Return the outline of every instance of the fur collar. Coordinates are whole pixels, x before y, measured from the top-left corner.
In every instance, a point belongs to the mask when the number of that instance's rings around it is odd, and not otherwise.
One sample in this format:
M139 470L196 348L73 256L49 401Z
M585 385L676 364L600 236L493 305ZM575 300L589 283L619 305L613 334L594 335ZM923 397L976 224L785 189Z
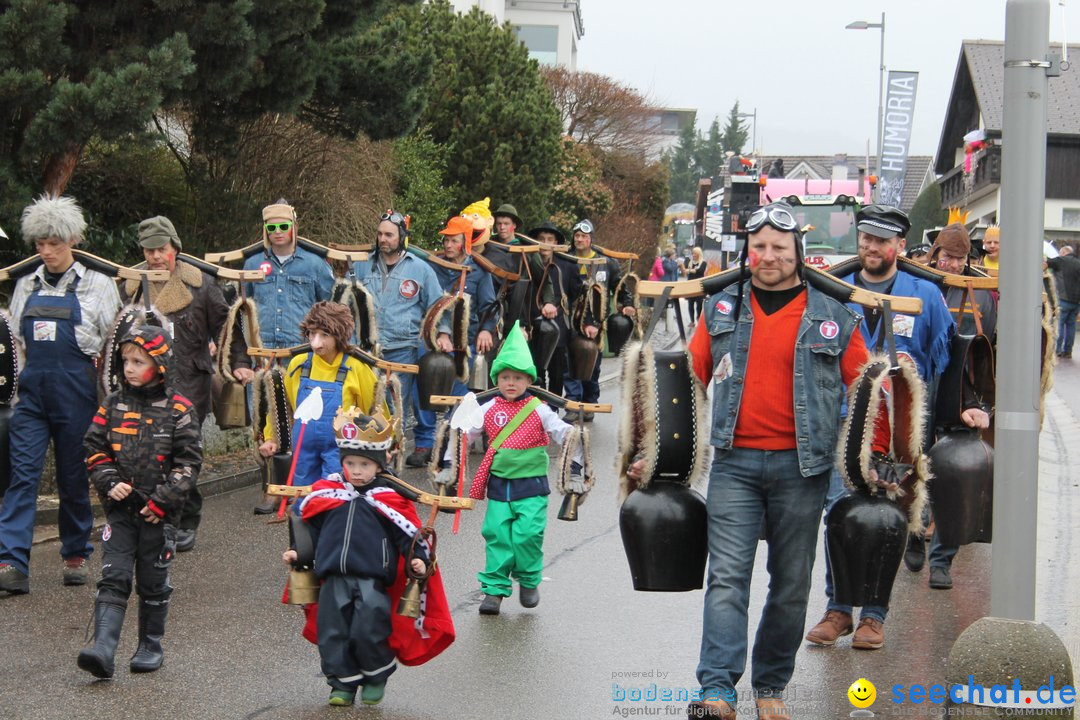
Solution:
M165 314L171 314L187 307L194 298L189 288L199 289L203 283L203 272L195 267L178 259L174 270L166 282L149 282L151 304ZM132 279L125 282L125 294L129 297L134 297L138 290L141 283L137 280ZM138 269L146 269L146 262L134 266Z

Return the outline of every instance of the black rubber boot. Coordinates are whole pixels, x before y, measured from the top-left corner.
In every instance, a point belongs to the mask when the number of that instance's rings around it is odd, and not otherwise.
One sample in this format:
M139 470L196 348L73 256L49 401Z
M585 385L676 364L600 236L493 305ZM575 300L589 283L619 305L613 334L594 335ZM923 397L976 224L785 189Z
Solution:
M140 603L139 616L139 645L131 659L129 667L131 672L136 673L153 672L160 668L163 662L162 640L168 609L167 603L154 604L144 601Z
M93 645L80 651L77 661L78 667L101 679L113 678L114 673L114 658L126 611L126 606L98 600L95 603L95 631Z

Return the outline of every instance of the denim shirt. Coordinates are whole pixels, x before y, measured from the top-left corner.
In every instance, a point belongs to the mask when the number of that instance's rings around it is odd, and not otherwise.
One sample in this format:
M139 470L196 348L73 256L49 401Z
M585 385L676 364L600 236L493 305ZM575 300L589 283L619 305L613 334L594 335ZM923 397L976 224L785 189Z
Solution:
M807 306L799 326L794 353L794 411L799 468L804 477L820 474L833 466L840 426L842 387L840 358L861 318L845 306L812 288L807 287ZM730 355L731 373L725 380L714 382L711 444L721 453L732 449L739 408L741 404L753 323L750 294L750 283L746 283L738 324L733 317L739 284L734 284L705 301L704 318L711 339L710 344L714 372L725 356ZM836 324L838 332L822 332L822 324L830 321ZM769 388L750 388L751 393L766 393Z
M443 294L437 277L427 262L407 252L388 271L379 261L379 253L375 252L368 261L354 263L353 270L357 278L373 296L376 309L376 322L380 343L384 351L411 347L418 348L421 343L421 327L424 314ZM445 312L438 326L439 333L450 331L450 319Z
M261 340L264 347L275 348L295 346L304 342L299 327L314 302L330 300L334 282L332 271L326 260L296 245L293 255L283 263L269 250L254 254L245 261L244 270L263 270L265 281L246 284L247 294L255 299Z
M490 274L478 266L470 256L463 264L474 268L467 273L464 291L470 299L470 313L468 331L468 339L470 347L475 347L476 338L480 330L486 330L495 335L498 312L493 282ZM460 272L434 264L431 266L444 292L451 293L455 292L457 283L460 277Z

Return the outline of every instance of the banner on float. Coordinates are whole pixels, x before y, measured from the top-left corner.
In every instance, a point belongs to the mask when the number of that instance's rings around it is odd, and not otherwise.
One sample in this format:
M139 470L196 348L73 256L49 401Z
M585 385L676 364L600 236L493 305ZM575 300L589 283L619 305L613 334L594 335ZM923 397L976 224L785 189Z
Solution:
M881 147L881 165L878 175L878 199L880 203L900 207L911 137L918 76L918 72L902 71L889 71L883 119L883 135Z

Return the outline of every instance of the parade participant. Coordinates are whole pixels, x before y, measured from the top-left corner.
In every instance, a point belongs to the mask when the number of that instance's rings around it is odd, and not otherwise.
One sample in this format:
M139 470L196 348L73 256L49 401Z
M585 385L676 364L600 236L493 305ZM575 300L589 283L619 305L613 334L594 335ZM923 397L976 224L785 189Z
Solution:
M753 649L752 682L759 718L778 719L789 713L781 697L792 675L804 623L816 543L815 533L826 494L838 439L842 384L854 382L868 355L855 312L802 282L797 223L789 205L774 202L753 213L746 223L748 237L740 261L750 271L751 283L737 282L709 298L689 347L695 373L704 382L714 381L711 444L716 448L707 494L709 565L698 675L703 699L690 705L691 716L735 718L736 686L744 671L747 647L747 613L756 547L763 525L768 546L769 589ZM872 447L880 452L888 449L888 427L879 426ZM640 478L645 460L637 460L627 473ZM743 393L746 388L770 390Z
M192 265L177 259L183 245L171 221L162 215L141 221L138 228L139 240L147 269L169 271L169 281L149 283L149 300L156 309L165 314L172 326L174 356L169 383L174 389L192 402L200 428L211 408L211 382L214 366L209 346L216 342L227 320L229 309L220 287L211 276ZM196 486L187 495L183 511L177 520L177 550L183 552L193 549L202 509L202 496ZM233 333L232 347L219 349L229 353L234 377L244 386L254 378L243 333ZM137 280L129 280L122 286L122 294L128 303L139 294L140 284Z
M471 256L471 242L472 222L465 217L455 216L448 220L446 227L439 231L442 237L444 250L437 255L449 262L473 268L466 273L463 291L470 301L467 335L471 358L475 357L476 353L485 353L493 348L498 315L498 310L491 276L474 262ZM414 394L413 409L418 422L413 434L422 438L434 437L436 419L434 410L426 410L421 407L419 397ZM444 292L452 295L457 292L462 272L432 262L430 266ZM459 379L455 378L451 394L461 396L468 392L468 387Z
M438 279L427 262L416 256L406 252L408 241L407 217L390 209L381 217L377 230L378 251L371 260L354 264L353 271L373 297L376 310L376 322L383 360L414 365L418 360L422 346L421 325L424 315L442 295ZM430 460L435 430L418 425L414 431L414 451L405 459L408 467L422 467ZM440 352L453 352L448 319L443 319L439 325L436 343ZM400 374L402 400L405 410L412 404L414 383L412 374Z
M172 591L169 569L175 549L173 526L183 507L186 494L194 488L202 460L201 430L193 403L176 391L167 372L175 359L168 332L153 326L137 326L120 344L124 363L120 389L106 396L85 436L86 466L106 512L107 524L102 533L102 572L95 601L95 632L92 646L83 649L78 656L78 666L98 678L111 678L114 673L114 658L134 578L139 599L139 645L129 664L131 672L155 672L163 662L162 640Z
M691 250L691 259L686 268L688 280L696 280L704 278L707 270L707 264L703 257L703 252L700 246L694 246ZM689 304L690 322L693 323L697 321L701 314L703 308L704 298L699 297L690 299Z
M608 257L605 264L596 269L587 265L580 265L578 271L582 291L588 285L599 284L609 298L619 284L622 274L617 261ZM589 403L596 403L599 397L599 377L601 361L601 356L598 352L592 376L589 380L580 381L572 378L568 371L564 376L564 385L567 399ZM581 219L572 228L575 255L581 258L589 259L597 256L596 251L591 247L594 225L589 219ZM616 299L618 312L631 317L636 314L632 294L625 286ZM586 318L584 330L587 337L594 340L598 335L605 318L591 318ZM576 419L578 411L568 411L565 416L568 419ZM583 412L584 420L590 422L593 418L592 413Z
M375 705L383 699L387 679L397 668L397 661L412 665L424 663L452 644L454 629L438 572L428 579L423 614L418 620L390 614L404 583L403 558L408 558L411 571L419 576L425 573L430 560L427 542L418 542L412 555L413 539L421 525L413 505L396 491L395 478L386 466L394 429L381 414L371 417L352 409L339 413L333 424L343 472L318 481L300 504L300 516L311 533L314 547L314 571L322 583L319 591L315 630L323 674L331 688L329 705L352 706L358 687L364 704ZM282 555L287 566L297 562L298 554L293 547Z
M983 246L984 255L981 261L982 266L987 268L995 270L999 269L1000 251L1000 226L994 225L986 229L982 244Z
M541 261L537 255L529 253L524 255L524 261L518 263L517 271L527 275L531 281L530 295L540 300L540 314L547 319L553 319L558 312L552 278L545 276ZM509 245L520 244L516 234L524 225L514 206L505 202L493 213L495 236L496 241ZM523 319L526 324L531 324L532 316L527 313ZM513 314L505 314L504 317L511 317ZM503 302L508 302L510 298L506 297Z
M928 259L931 245L925 243L917 245L907 250L905 256L909 259L913 261L924 265L928 263Z
M559 337L555 351L547 367L537 367L539 385L557 395L563 395L564 377L568 367L567 352L567 344L569 337L569 326L568 317L570 300L578 295L581 280L577 270L577 266L559 256L550 248L541 248L539 252L542 265L542 271L551 277L556 315L552 318L559 331ZM528 235L538 242L548 245L565 245L565 235L549 220L528 231Z
M968 264L971 247L970 237L964 225L955 221L942 229L936 238L930 252L930 266L952 274L969 275L973 274ZM964 302L966 290L960 287L947 286L942 288L946 302L958 324L958 332L963 335L974 335L978 328L970 301ZM974 301L980 316L982 333L993 341L996 328L997 308L997 301L993 293L978 288L974 293ZM962 303L964 307L963 317L959 317Z
M1062 248L1058 257L1047 259L1046 264L1053 274L1058 295L1059 315L1056 349L1056 355L1060 358L1070 359L1072 355L1078 308L1080 308L1080 259L1073 254L1073 248L1067 245Z
M263 346L271 349L291 347L303 343L298 329L306 311L316 302L330 300L334 282L333 273L324 259L297 245L297 215L295 209L281 198L275 203L262 208L264 250L249 257L244 264L244 270L260 270L266 276L263 282L247 284L246 291L256 302L261 342Z
M75 261L71 249L81 241L87 225L81 210L72 198L43 196L26 208L22 215L22 236L42 258L43 265L17 281L10 304L12 330L23 346L26 362L19 378L18 399L10 425L11 479L0 510L0 591L21 595L29 591L29 562L39 484L49 443L55 446L56 482L60 501L58 525L64 562L63 581L65 585L84 585L88 580L86 560L93 550L89 541L92 519L84 451L76 440L84 435L98 404L95 359L99 356L121 304L114 280Z
M490 443L470 486L470 498L489 500L482 527L486 547L485 569L477 575L485 597L478 608L481 615L499 615L502 598L512 595L512 580L517 579L520 589L519 597L522 607L531 608L538 606L543 564L543 544L550 491L547 448L549 437L560 444L572 428L537 397L527 391L536 376L536 370L523 332L515 322L492 366L490 375L500 394L482 405L483 424L461 430L468 440L486 432ZM574 464L572 473L582 473L579 457ZM453 449L448 447L444 460L452 461Z
M840 279L848 283L885 295L920 298L923 310L919 315L894 314L890 320L897 351L911 358L928 389L926 415L932 414L935 383L950 361L950 342L955 326L939 290L933 283L898 270L897 259L904 250L910 223L908 216L898 208L885 205L870 205L857 212L858 254L861 270ZM820 645L833 645L839 637L850 634L853 630L852 607L834 602L831 566L826 552L826 576L825 591L828 601L824 617L806 636L807 641ZM888 608L868 606L862 608L859 625L851 646L857 649L878 649L884 645L884 623ZM849 304L849 308L865 315L859 331L866 346L873 348L887 348L881 311L867 310L856 304ZM848 492L838 468L833 467L825 506L825 515ZM922 533L909 539L909 552L904 556L910 570L921 569L925 554Z
M332 423L336 411L342 407L372 408L375 396L376 376L367 364L345 354L354 332L354 319L346 305L329 301L321 301L312 306L300 326L300 332L310 345L310 351L297 354L290 361L285 374L284 385L290 413L316 389L321 391L322 413L320 417L308 423L301 452L294 458L295 468L292 484L297 486L310 485L319 479L340 471L340 460ZM276 442L268 440L260 445L259 453L269 459L280 450ZM292 432L293 450L296 453L300 432ZM263 437L271 437L269 418Z

